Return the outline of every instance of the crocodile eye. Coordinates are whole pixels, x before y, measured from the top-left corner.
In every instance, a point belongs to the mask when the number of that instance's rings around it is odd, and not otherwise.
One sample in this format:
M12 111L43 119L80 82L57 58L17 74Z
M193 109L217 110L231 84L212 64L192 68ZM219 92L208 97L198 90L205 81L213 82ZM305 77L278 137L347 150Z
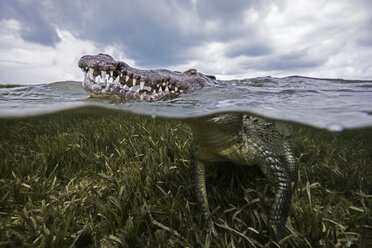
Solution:
M196 75L197 74L197 70L195 69L190 69L184 72L186 74Z

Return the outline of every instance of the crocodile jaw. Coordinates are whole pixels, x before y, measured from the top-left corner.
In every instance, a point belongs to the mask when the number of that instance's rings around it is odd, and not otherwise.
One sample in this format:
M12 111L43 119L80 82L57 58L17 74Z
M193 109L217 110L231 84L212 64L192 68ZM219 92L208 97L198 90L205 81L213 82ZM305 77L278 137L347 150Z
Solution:
M184 92L188 92L203 88L208 85L212 85L216 84L215 77L202 74L193 69L188 70L182 73L163 69L151 70L142 70L133 68L121 61L116 61L110 56L106 54L99 54L94 56L87 55L82 57L79 61L79 66L84 73L83 87L87 92L93 96L115 98L128 101L156 101L162 99L175 97Z
M184 91L173 85L170 85L168 81L160 82L154 85L142 79L140 75L135 78L126 75L122 72L109 70L99 70L91 68L84 70L84 75L83 86L86 91L93 96L104 97L112 97L125 100L140 101L156 101L168 97L177 96Z

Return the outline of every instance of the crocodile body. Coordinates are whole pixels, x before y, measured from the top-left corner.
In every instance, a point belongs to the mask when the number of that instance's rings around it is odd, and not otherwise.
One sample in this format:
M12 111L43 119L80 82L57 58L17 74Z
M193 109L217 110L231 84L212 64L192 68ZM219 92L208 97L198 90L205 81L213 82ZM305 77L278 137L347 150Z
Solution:
M297 184L297 164L289 144L285 137L279 133L273 124L261 118L249 115L237 113L226 113L202 118L185 120L193 132L193 142L190 148L194 187L197 200L201 208L203 216L207 223L209 230L216 234L211 218L208 203L205 176L206 166L213 163L230 162L244 166L258 165L263 172L274 185L275 194L269 218L269 229L272 234L281 237L284 232L286 220L289 214L292 193ZM155 101L171 97L206 87L214 87L217 83L215 77L203 74L192 69L182 73L165 70L139 70L131 67L123 62L114 60L108 55L100 54L95 56L85 56L80 59L79 66L85 74L83 85L84 89L93 96L103 96L135 101Z
M213 223L210 218L210 212L207 198L205 176L205 167L210 164L228 162L243 166L247 166L258 165L263 172L275 186L275 195L270 214L269 219L270 232L279 237L283 236L285 223L289 213L292 193L297 183L297 164L289 143L286 138L277 131L274 124L268 122L261 118L249 115L235 113L237 114L223 114L188 123L193 131L193 142L190 149L191 153L191 163L193 170L194 188L198 202L200 203L203 216L207 222L210 230L214 233Z

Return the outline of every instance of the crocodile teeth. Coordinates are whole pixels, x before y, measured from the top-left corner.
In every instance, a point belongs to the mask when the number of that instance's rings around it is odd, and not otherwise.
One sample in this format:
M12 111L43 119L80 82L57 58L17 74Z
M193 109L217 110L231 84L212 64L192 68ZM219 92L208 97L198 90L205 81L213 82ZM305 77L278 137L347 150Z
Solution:
M93 73L94 71L91 67L89 70L89 76L91 80L95 80L94 79Z
M114 84L118 84L119 83L119 79L120 79L118 75L115 80L113 82Z
M106 78L106 71L101 71L101 77L104 81Z
M103 70L95 69L87 67L88 68L83 68L84 76L85 80L90 80L94 85L93 86L105 93L113 92L118 89L121 93L125 92L126 95L129 94L146 101L153 101L162 97L168 94L178 94L183 92L183 90L177 87L168 80L164 80L160 82L155 83L150 83L149 79L140 77L142 76L125 71L113 70Z
M147 95L146 93L142 93L141 95L140 93L140 99L143 100L144 100Z

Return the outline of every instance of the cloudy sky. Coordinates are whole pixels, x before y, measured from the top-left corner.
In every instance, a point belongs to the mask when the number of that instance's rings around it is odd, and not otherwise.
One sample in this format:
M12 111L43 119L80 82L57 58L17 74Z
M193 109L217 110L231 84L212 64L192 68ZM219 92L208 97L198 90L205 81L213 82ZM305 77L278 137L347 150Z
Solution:
M77 65L78 60L82 55L104 52L139 68L168 68L181 71L191 68L225 79L264 76L280 76L299 75L317 77L356 79L372 79L372 1L368 0L184 0L103 0L92 1L71 0L0 0L0 83L21 83L25 84L53 82L63 80L82 80L82 74Z

